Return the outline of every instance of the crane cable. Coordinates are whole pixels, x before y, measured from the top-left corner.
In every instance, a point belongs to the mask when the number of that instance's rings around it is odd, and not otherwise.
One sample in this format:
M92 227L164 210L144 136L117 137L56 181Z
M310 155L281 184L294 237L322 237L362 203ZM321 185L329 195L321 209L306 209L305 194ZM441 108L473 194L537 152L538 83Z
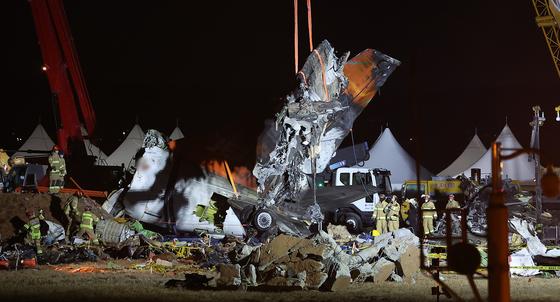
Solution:
M294 0L294 47L295 57L294 55L295 63L295 72L297 75L298 71L298 44L298 7L297 9L298 4L298 0Z
M295 69L295 73L298 74L299 68L299 64L298 60L299 56L298 31L298 0L294 0L294 49ZM308 30L309 44L310 52L313 52L312 25L312 17L311 4L311 0L307 0L307 12ZM306 75L302 74L304 77Z
M311 4L311 0L307 0L307 10L308 24L309 40L310 52L313 51L312 32L312 21Z

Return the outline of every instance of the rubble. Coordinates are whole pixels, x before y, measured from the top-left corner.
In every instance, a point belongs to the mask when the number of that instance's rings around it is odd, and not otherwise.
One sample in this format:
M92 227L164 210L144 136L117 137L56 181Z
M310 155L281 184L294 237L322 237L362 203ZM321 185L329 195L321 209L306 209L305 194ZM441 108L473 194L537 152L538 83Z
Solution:
M418 268L420 267L420 252L419 248L415 246L409 245L405 249L397 263L397 268L401 273L400 277L404 277L404 280L408 282L414 282L414 279L418 272Z
M214 280L216 281L216 286L239 286L241 283L241 274L240 270L241 268L239 264L220 264L216 266L217 274Z
M419 261L418 238L407 230L400 230L393 233L388 233L385 237L369 246L365 246L358 253L352 254L350 250L346 251L330 236L322 231L315 235L305 238L301 238L283 234L276 237L266 244L251 248L251 253L247 255L247 244L238 241L232 250L245 251L243 257L237 257L234 263L228 264L217 264L216 269L217 273L214 281L208 283L207 287L252 286L263 288L278 287L288 289L317 289L329 291L337 291L347 288L352 282L361 281L369 278L376 282L386 281L392 276L392 280L414 282L414 276L419 270ZM391 250L391 260L387 255L386 250Z
M348 242L352 240L353 240L354 236L350 234L346 226L344 225L339 225L329 224L327 227L327 233L331 236L332 236L335 241L340 242Z
M381 258L374 264L372 270L371 275L373 278L373 282L377 283L385 281L390 277L393 272L395 268L395 263L391 261L384 258Z

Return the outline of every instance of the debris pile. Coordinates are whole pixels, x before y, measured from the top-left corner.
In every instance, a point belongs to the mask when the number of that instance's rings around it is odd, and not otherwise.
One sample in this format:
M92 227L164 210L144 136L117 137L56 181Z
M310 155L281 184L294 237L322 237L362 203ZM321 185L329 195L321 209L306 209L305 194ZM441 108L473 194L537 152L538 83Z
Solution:
M261 288L278 287L284 289L315 289L335 291L347 288L350 283L367 281L380 282L387 280L413 282L419 270L419 239L407 229L402 229L395 232L385 234L368 243L362 243L358 251L354 253L346 251L329 235L322 231L308 238L303 238L282 234L265 244L258 246L251 246L238 242L228 253L229 263L216 264L216 271L204 273L198 276L188 273L185 280L171 280L165 285L169 287L196 288L205 287L213 288L220 287L252 287ZM193 282L194 278L200 282Z
M510 255L510 270L511 274L522 276L531 276L541 274L546 271L553 271L555 275L560 276L560 249L557 248L549 249L543 244L535 234L534 225L525 220L515 217L509 220L509 223L515 234L519 234L526 245L526 246L515 252ZM557 269L548 269L555 267Z
M399 61L373 49L367 49L348 61L349 53L345 53L339 59L335 54L334 48L325 40L310 55L298 75L299 85L286 99L285 105L277 115L274 124L269 124L259 139L257 161L253 173L257 179L260 207L277 208L282 212L315 223L320 222L323 218L317 199L312 199L302 204L305 194L312 189L315 175L324 171L335 152L352 127L354 121L400 63ZM290 234L301 235L292 228L279 224L280 231ZM293 206L293 202L299 202L298 208Z

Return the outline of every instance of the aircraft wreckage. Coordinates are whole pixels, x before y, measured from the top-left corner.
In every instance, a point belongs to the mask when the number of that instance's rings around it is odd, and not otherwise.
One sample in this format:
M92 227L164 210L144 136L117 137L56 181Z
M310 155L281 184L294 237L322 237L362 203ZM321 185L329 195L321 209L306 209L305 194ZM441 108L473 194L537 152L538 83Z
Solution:
M349 132L355 120L400 62L376 50L366 49L348 61L349 52L338 58L328 41L323 41L310 55L297 75L299 86L286 98L284 106L276 116L275 122L265 129L259 139L257 151L257 163L253 171L259 185L257 191L232 184L225 178L209 173L198 163L191 160L188 148L182 140L178 140L172 153L168 150L165 139L155 130L149 131L145 137L141 156L137 161L137 169L129 186L112 195L104 205L105 209L112 214L124 213L143 222L164 226L170 226L179 232L202 231L219 234L244 235L243 224L251 224L260 231L264 232L277 227L281 232L299 236L309 234L309 224L320 224L322 218L321 207L328 207L333 201L340 202L341 196L357 200L373 193L361 187L314 188L314 175L323 171L342 141ZM215 213L212 218L204 213Z

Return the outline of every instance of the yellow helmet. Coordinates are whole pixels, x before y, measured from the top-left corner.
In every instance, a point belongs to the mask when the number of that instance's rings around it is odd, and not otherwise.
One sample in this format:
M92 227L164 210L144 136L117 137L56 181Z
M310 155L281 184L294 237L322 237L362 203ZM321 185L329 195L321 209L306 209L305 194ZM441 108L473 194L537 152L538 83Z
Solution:
M371 236L375 236L373 237L381 235L380 231L379 231L375 229L373 230L372 230L371 234L373 235Z

